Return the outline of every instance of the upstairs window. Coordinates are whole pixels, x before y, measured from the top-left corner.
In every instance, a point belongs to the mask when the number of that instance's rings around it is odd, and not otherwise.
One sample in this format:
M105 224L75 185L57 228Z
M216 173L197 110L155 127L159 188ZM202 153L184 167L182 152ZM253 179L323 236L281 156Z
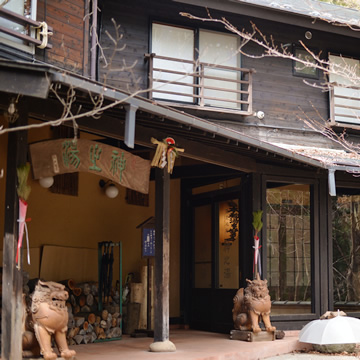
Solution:
M37 0L10 0L5 5L0 8L0 41L7 44L28 52L34 52L34 45L26 41L24 37L28 36L35 39L35 30L33 26L30 26L31 20L36 21L36 16ZM9 14L13 14L10 17Z
M239 38L235 35L200 29L193 29L157 23L153 23L152 28L150 63L150 79L151 97L162 101L173 102L184 105L201 107L240 110L251 112L251 97L250 90L251 74L250 70L240 69Z
M359 79L360 73L359 68L360 64L360 60L329 54L330 70L329 76L330 94L330 116L332 125L338 125L352 127L360 126L360 84Z
M152 53L167 58L155 58L153 62L153 67L162 70L155 70L153 74L153 90L154 88L153 96L154 98L184 102L192 102L193 90L193 76L190 75L195 71L193 62L194 58L195 40L195 35L193 30L189 29L159 24L154 23L152 29ZM157 88L161 91L156 91Z

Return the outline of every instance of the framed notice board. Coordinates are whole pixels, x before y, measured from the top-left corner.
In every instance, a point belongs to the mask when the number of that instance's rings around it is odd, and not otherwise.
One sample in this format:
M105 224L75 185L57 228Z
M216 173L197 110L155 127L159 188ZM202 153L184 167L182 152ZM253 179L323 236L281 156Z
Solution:
M155 255L155 229L153 228L143 228L142 231L142 257L154 257Z

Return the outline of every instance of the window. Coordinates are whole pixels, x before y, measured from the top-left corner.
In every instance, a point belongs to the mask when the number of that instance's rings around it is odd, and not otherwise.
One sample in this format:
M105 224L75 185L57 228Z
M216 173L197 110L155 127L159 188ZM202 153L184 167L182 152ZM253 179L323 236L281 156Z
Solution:
M329 71L330 94L330 115L332 124L341 123L341 125L349 124L360 125L360 85L357 80L360 74L359 68L360 64L360 60L329 54L330 72Z
M313 78L318 79L319 77L319 70L315 67L311 66L311 64L316 64L316 61L311 55L308 51L303 48L298 47L294 46L293 51L294 56L298 59L307 62L305 63L297 61L293 61L293 73L295 76L299 76L309 78Z
M172 102L195 105L200 107L225 108L251 112L250 78L251 74L250 70L240 68L240 57L238 52L239 40L236 35L211 31L202 29L193 29L157 23L153 23L152 30L150 75L152 92L151 96L155 99Z
M342 188L337 190L338 196L332 199L332 226L333 248L333 292L334 308L342 310L346 312L356 312L360 311L360 288L359 277L360 259L358 254L358 250L360 245L360 200L359 189Z
M266 195L267 205L267 273L268 285L271 298L274 302L273 313L295 312L300 313L311 313L311 206L310 185L302 184L286 184L268 183Z
M11 0L6 3L2 8L18 15L19 15L18 20L14 21L10 19L5 14L0 12L0 29L3 28L3 31L0 30L0 38L3 43L13 46L15 46L20 49L26 51L34 52L34 46L31 44L29 44L24 40L16 36L13 36L5 32L7 28L10 32L14 32L20 35L26 35L35 38L35 32L34 28L26 24L27 19L36 20L36 12L37 0ZM25 21L21 21L22 16L25 20Z
M153 84L153 89L158 89L162 92L153 91L154 98L158 98L166 100L175 100L188 102L192 102L193 88L193 76L187 76L195 71L193 62L194 56L194 46L195 40L194 35L194 31L189 29L159 24L153 24L152 35L152 52L158 55L174 58L174 60L155 58L153 64L154 68L162 69L153 72L153 78L156 79Z

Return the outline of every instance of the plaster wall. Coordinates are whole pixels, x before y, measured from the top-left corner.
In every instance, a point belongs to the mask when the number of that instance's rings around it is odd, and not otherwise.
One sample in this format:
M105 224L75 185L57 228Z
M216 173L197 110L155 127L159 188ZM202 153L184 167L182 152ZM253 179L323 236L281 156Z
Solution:
M78 196L74 196L55 194L41 187L38 182L30 177L29 184L32 190L28 201L29 205L27 217L32 218L28 225L30 248L39 249L45 254L43 250L47 245L58 246L46 252L49 257L40 264L41 256L34 256L30 266L24 266L32 276L36 276L41 268L41 275L48 280L60 281L67 278L61 279L61 272L53 270L66 265L63 274L73 273L72 278L77 281L77 273L89 274L88 280L97 280L97 254L98 242L109 241L117 242L121 241L123 246L122 282L124 285L127 273L141 274L141 267L147 264L146 259L141 259L141 229L135 228L142 222L155 214L155 186L154 181L150 181L149 206L140 206L127 204L125 199L126 191L125 187L118 186L119 194L114 200L105 196L99 185L101 177L86 173L79 173L79 191ZM171 202L170 217L171 221L170 234L171 254L170 267L170 317L180 317L180 311L180 204L180 180L171 180ZM5 175L0 180L0 231L4 235L5 184L6 180ZM50 130L46 128L29 131L29 143L50 138ZM7 147L7 135L0 135L0 169L6 169ZM70 249L77 249L78 258L69 270L67 255ZM115 255L114 274L118 273L118 261ZM82 133L80 137L94 139L94 137ZM0 125L6 123L2 119ZM79 247L85 250L79 252ZM83 274L80 280L84 280ZM119 278L115 274L114 279Z

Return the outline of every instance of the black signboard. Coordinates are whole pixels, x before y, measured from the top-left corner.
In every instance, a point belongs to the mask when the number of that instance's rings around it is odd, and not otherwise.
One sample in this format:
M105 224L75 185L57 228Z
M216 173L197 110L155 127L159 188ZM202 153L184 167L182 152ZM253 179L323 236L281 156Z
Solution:
M143 228L142 231L142 257L154 257L155 255L155 229L153 228Z

